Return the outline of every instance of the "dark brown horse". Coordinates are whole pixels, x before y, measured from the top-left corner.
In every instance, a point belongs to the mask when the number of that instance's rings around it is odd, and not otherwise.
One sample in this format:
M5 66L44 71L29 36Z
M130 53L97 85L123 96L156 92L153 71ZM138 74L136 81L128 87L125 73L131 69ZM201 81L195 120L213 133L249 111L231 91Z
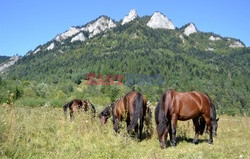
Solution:
M138 136L138 126L139 126L139 139L142 139L142 133L144 120L146 116L147 108L147 103L145 98L140 92L134 91L132 91L119 99L113 104L112 104L106 108L101 112L99 116L102 124L105 124L112 113L112 115L113 119L112 119L115 132L118 132L118 126L120 121L125 120L126 120L127 126L127 130L128 132L133 129L135 130L135 138L137 138ZM140 119L139 125L138 124L138 120Z
M217 123L218 119L216 119L216 112L215 107L208 95L196 91L188 92L183 93L172 90L174 89L169 89L164 93L159 101L155 110L155 119L157 127L158 138L160 142L162 148L166 148L167 136L169 132L170 137L170 141L172 146L176 146L176 134L177 120L185 121L186 120L192 119L195 127L195 136L193 141L196 145L199 134L203 134L205 128L205 124L207 125L207 129L209 132L209 143L212 144L213 142L213 135L216 136L217 127Z
M82 109L85 113L86 112L90 109L88 108L91 107L91 111L94 117L95 117L96 110L93 104L89 101L85 100L74 99L72 100L63 106L64 113L65 115L65 119L67 116L67 109L71 110L70 111L70 119L73 120L74 118L74 112L81 111Z

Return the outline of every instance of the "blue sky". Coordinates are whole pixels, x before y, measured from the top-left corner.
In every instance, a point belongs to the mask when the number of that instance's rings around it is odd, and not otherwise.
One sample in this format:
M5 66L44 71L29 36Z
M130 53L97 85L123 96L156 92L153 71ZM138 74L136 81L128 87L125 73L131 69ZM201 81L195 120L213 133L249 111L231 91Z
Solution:
M139 16L151 15L156 11L160 11L174 22L175 27L180 27L192 21L200 31L207 32L213 32L226 37L233 37L242 40L246 46L250 46L250 0L208 0L204 1L198 0L191 0L187 1L181 0L119 0L50 0L0 0L0 55L6 55L11 56L15 54L24 55L30 50L35 49L38 45L43 44L52 39L58 34L64 32L71 26L83 25L90 21L95 19L101 15L106 15L118 21L124 17L132 9L136 9Z

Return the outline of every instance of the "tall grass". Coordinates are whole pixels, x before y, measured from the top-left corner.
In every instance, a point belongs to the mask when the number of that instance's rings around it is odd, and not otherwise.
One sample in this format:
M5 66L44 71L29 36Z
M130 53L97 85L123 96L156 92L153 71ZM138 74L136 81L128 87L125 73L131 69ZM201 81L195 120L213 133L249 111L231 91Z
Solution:
M145 138L142 142L137 142L128 135L125 130L125 124L121 124L120 134L115 134L112 129L112 124L110 120L106 125L101 125L98 119L82 113L76 114L74 122L64 118L61 108L41 107L18 107L6 105L0 105L0 158L86 158L250 158L250 146L249 142L250 136L250 117L235 117L221 116L219 122L218 137L214 139L214 145L207 144L208 135L201 136L199 145L195 145L191 143L194 134L192 122L178 122L177 137L177 147L170 147L161 150L155 131L152 138Z

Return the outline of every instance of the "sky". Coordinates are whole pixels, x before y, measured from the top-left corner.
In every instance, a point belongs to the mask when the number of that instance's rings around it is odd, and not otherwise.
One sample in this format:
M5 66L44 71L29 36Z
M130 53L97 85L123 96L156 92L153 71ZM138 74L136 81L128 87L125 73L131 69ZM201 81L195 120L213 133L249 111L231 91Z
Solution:
M41 45L53 39L56 35L66 31L72 26L81 26L97 18L101 15L106 15L117 21L119 21L125 17L131 9L136 9L137 13L140 17L147 15L152 15L155 11L159 11L168 17L173 23L178 28L190 22L194 23L199 31L206 32L212 32L220 35L224 37L232 37L241 40L246 46L250 46L250 0L191 0L187 1L183 0L103 0L21 0L0 0L0 55L12 56L17 54L24 56L28 51L33 50L39 45Z

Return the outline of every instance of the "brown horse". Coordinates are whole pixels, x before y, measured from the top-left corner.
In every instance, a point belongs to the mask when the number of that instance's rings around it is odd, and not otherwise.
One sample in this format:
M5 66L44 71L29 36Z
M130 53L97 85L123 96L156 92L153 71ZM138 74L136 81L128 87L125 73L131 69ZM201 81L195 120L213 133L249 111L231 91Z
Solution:
M74 118L74 112L84 110L84 112L87 112L88 111L90 106L91 106L91 111L94 117L95 117L96 110L93 104L89 101L85 100L74 99L72 100L63 106L64 113L65 115L65 119L67 116L67 109L71 110L70 111L70 119L73 120Z
M112 104L106 108L101 112L99 116L102 124L105 124L112 113L113 121L112 119L115 132L119 132L118 131L119 122L125 119L127 124L127 130L128 132L133 129L135 130L135 137L137 140L138 134L138 121L140 118L139 131L139 139L142 139L142 133L144 120L146 116L146 110L148 113L147 108L147 103L145 98L140 92L134 91L132 91L119 99L113 104Z
M172 146L176 146L176 134L177 120L185 121L186 120L192 119L195 127L195 136L193 142L197 145L198 136L203 133L205 128L205 123L209 132L209 143L212 144L213 142L213 135L216 136L217 127L217 123L218 119L216 119L216 112L215 107L210 98L206 95L200 92L195 91L189 92L184 92L186 93L174 91L173 89L169 89L164 93L159 101L155 110L155 119L157 127L158 138L160 142L162 148L166 147L167 136L169 132L170 137L170 141Z

